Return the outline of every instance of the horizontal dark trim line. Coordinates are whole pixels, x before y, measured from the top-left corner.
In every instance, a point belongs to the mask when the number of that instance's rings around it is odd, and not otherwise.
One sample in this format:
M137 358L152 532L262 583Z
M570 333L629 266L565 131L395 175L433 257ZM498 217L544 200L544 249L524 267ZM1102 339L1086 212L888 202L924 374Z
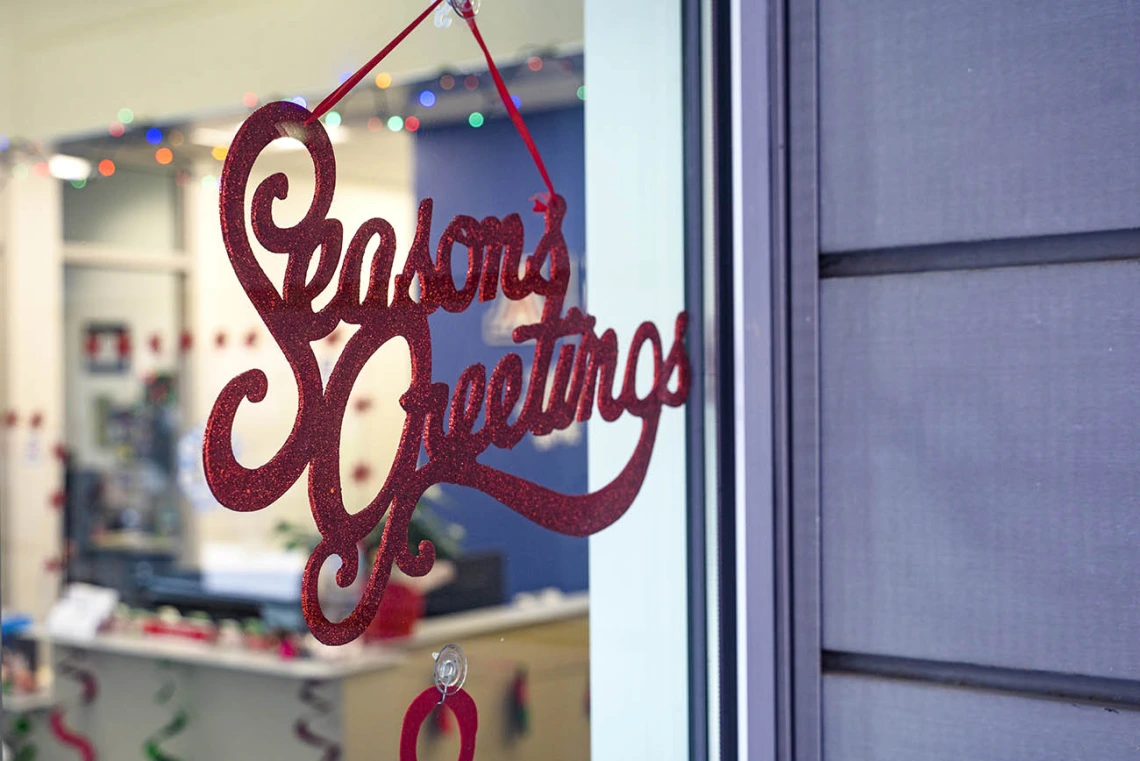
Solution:
M1031 671L958 663L848 652L824 651L822 655L822 671L829 674L847 673L979 689L1028 697L1056 699L1093 705L1115 710L1140 711L1140 681L1135 681L1040 671Z
M1140 229L1119 230L969 242L962 242L826 253L820 255L820 278L834 278L955 270L968 270L1018 266L1125 260L1140 258Z

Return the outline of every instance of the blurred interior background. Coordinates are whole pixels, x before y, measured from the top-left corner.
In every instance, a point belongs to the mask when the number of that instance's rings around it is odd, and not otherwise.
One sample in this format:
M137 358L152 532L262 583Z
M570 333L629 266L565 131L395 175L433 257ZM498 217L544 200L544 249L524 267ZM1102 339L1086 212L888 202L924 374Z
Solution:
M291 372L234 275L222 244L218 219L218 177L230 142L246 115L271 100L316 104L418 14L424 3L117 0L92 4L70 0L47 4L5 3L0 9L0 370L3 603L8 622L27 620L29 648L6 636L6 709L39 720L31 735L8 739L38 744L42 759L62 752L47 734L43 712L61 704L106 757L133 756L181 700L192 718L168 743L194 757L316 758L320 748L296 739L292 723L308 708L299 690L315 679L335 706L322 731L354 758L395 757L394 730L415 684L430 684L431 651L459 634L484 661L468 687L503 730L489 733L484 757L588 757L587 544L540 528L481 494L447 486L430 491L417 510L412 533L434 540L443 560L428 580L404 580L412 600L356 646L332 658L307 636L298 601L300 571L316 538L303 478L275 505L259 513L236 514L217 505L201 473L201 437L206 418L223 385L245 369L262 368L270 379L266 401L241 406L236 427L237 457L249 467L269 460L290 430L297 403ZM397 231L397 272L413 235L418 200L435 199L434 241L450 217L523 214L528 248L541 236L543 221L528 202L543 186L464 24L437 12L322 120L337 152L337 188L332 212L350 232L370 216L386 218ZM568 306L585 302L583 17L581 2L543 4L497 0L479 14L480 27L569 207L564 229L574 269ZM406 345L394 340L371 360L356 384L342 430L341 474L349 510L363 508L386 478L404 418L398 400L410 377ZM493 363L509 349L512 327L536 319L541 300L497 301L432 318L434 378L450 384L473 362ZM586 492L586 435L578 426L526 440L512 452L489 451L483 460L564 492ZM45 627L62 590L77 582L113 591L117 604L95 646L71 641L64 629ZM299 218L312 192L311 161L298 142L282 139L259 158L251 184L279 170L289 175L290 197L275 207L276 219ZM422 758L455 756L457 733L443 727L421 741ZM60 664L97 674L101 695L88 706ZM327 375L351 331L344 325L314 347ZM322 588L331 609L349 610L359 589L337 590L331 581ZM282 256L259 259L278 282L285 269ZM153 697L168 680L176 696L168 706Z

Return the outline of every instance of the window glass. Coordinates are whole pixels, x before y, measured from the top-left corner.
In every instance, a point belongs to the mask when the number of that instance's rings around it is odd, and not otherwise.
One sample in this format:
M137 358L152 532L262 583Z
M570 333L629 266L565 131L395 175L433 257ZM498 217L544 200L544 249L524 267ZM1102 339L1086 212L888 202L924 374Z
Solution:
M590 158L582 3L558 4L540 16L519 7L480 11L479 27L502 75L497 84L463 21L439 10L310 128L331 145L336 189L315 182L314 153L291 136L275 141L251 164L241 223L223 231L218 207L243 123L270 103L311 110L422 9L399 1L390 8L302 9L266 18L264 7L205 8L172 15L135 7L76 10L90 34L91 89L66 113L35 106L10 130L0 113L6 218L35 221L2 231L5 255L21 262L1 283L0 304L36 326L35 342L6 328L0 401L15 419L4 427L4 572L39 583L5 586L5 623L24 631L4 638L5 713L28 723L3 729L12 752L34 745L43 758L59 758L69 744L48 717L59 708L64 728L104 758L396 759L406 712L450 662L466 673L463 689L478 710L477 758L604 759L647 749L686 754L689 715L685 428L676 325L685 298L678 215L644 244L616 237L591 252L586 213L630 191L620 155ZM475 434L490 424L489 400L510 397L499 422L521 434L492 441L460 471L423 490L404 530L384 488L392 474L410 481L445 459L470 409ZM467 740L464 699L450 694L413 733L420 759L456 759ZM420 306L436 298L450 289L475 288L464 308L441 307L425 319L430 347L402 324L384 336L402 288ZM327 634L371 606L374 568L391 563L386 546L424 553L434 546L434 565L396 562L374 613L340 643ZM273 241L254 195L268 191L275 226L301 223L315 195L332 192L320 243L301 226ZM246 475L303 449L305 465L273 480L280 488L260 505ZM320 505L344 502L352 558L321 555L335 532ZM187 69L156 80L135 71L157 41ZM451 260L407 286L398 277L413 254L437 263L459 218ZM288 334L263 305L310 301L312 313ZM213 436L234 458L211 483L202 456ZM667 206L681 197L673 163L649 182ZM446 421L415 417L422 390L445 397ZM31 56L18 67L38 88L63 75ZM249 241L260 281L234 262L235 241ZM29 10L19 30L49 34L58 22ZM320 413L325 427L303 428L291 450L296 421ZM224 399L238 388L231 436ZM564 255L552 253L551 225L560 226ZM646 319L657 326L659 344L637 332ZM555 422L526 422L528 403ZM620 152L642 167L633 136ZM532 329L563 319L552 340ZM645 490L628 512L605 510ZM312 465L336 445L335 466ZM655 738L642 729L655 720L666 727ZM597 231L613 227L614 217L599 214ZM476 403L451 400L464 385ZM546 172L560 199L547 196ZM309 577L315 597L301 601Z

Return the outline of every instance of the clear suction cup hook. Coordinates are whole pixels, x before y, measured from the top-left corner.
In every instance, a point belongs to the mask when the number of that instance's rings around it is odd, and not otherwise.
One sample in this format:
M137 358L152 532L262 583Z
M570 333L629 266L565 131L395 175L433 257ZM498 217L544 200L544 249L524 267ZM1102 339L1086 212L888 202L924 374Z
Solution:
M449 28L452 22L451 12L452 8L449 2L442 2L437 6L435 10L433 22L436 27L442 29Z
M449 695L453 695L463 687L467 674L467 659L462 649L458 645L450 644L442 648L440 652L434 655L435 659L434 678L435 685L441 694L441 704Z
M458 16L462 19L466 20L474 18L477 14L481 5L481 0L448 0L448 3Z
M434 23L437 28L444 29L450 27L452 20L452 10L461 20L470 20L476 16L481 6L481 0L448 0L445 2L441 2L436 8L434 16Z

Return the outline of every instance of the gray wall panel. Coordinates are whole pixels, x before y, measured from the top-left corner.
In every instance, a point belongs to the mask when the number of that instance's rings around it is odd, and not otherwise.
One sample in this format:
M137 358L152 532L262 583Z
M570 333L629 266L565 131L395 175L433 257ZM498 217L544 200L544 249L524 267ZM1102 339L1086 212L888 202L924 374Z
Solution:
M1025 0L997 3L950 0L944 2L820 0L820 157L822 249L831 251L1140 227L1140 2L1119 0Z
M1048 700L1027 699L992 693L852 676L829 675L823 679L824 761L1026 761L1132 761L1140 756L1140 713L1123 710L1115 712L1096 707Z
M826 280L821 285L821 363L823 640L825 648L1140 680L1140 263L1117 262Z

